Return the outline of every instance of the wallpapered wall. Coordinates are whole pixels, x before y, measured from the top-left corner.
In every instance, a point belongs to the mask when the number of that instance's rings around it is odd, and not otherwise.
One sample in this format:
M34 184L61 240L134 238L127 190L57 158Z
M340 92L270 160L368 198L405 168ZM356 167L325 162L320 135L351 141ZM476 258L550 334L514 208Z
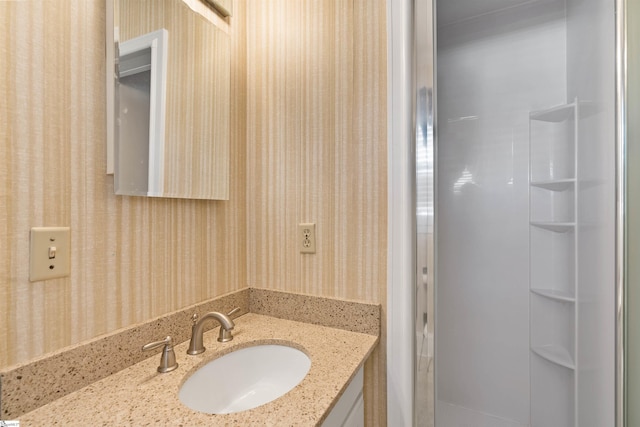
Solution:
M386 152L386 2L382 0L247 0L247 236L251 243L247 248L247 278L248 286L377 302L386 304L386 239L387 185ZM385 424L385 336L367 367L366 385L367 419L367 425ZM297 228L298 222L316 222L317 253L312 256L299 254Z
M247 91L248 101L247 132L248 232L252 240L248 261L248 279L251 286L272 288L380 302L386 282L386 75L385 2L328 0L288 1L249 0L247 20ZM298 248L297 222L317 222L317 254L301 255Z
M115 197L112 177L105 175L104 1L67 0L56 2L0 2L0 68L2 96L0 100L0 256L0 367L19 363L63 347L246 286L361 300L386 304L386 3L382 0L236 0L231 20L232 50L230 198L229 202ZM28 282L29 228L44 225L70 225L72 230L72 273L69 278L33 283ZM367 425L385 424L385 365L384 340L366 365ZM301 255L297 249L297 223L317 223L317 254Z
M113 177L106 175L105 122L105 6L103 1L66 0L56 1L0 2L0 94L0 162L0 325L0 366L15 364L74 343L246 286L245 249L245 131L244 126L245 54L244 29L236 27L240 35L234 36L234 68L232 86L232 124L230 198L228 202L118 197L113 194ZM32 283L28 279L29 231L32 226L71 226L71 277Z

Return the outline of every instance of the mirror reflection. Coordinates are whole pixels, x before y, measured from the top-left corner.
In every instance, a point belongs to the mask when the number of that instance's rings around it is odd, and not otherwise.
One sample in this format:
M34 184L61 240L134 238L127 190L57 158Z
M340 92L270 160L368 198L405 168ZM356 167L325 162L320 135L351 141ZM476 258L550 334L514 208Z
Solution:
M204 16L193 10L183 0L114 0L114 38L118 41L115 92L115 153L114 176L116 194L125 195L204 199L228 199L230 63L230 37L225 28L220 28Z

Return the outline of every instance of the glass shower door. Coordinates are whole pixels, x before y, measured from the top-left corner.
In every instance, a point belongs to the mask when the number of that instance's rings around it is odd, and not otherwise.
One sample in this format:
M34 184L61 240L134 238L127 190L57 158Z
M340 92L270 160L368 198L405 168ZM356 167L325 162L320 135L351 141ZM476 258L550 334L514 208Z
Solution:
M434 86L423 85L417 72L417 100L423 87L435 89L435 145L432 167L435 173L435 220L434 269L427 268L427 288L435 288L435 311L421 300L422 257L419 242L417 252L416 332L418 348L416 406L418 425L425 425L419 412L428 391L421 390L422 358L420 329L424 324L422 305L426 307L427 338L431 315L435 313L435 426L442 427L469 425L476 427L577 427L614 425L615 162L614 98L614 4L605 0L496 1L440 0L435 6L435 67ZM416 188L420 189L420 143L425 141L418 102L416 145ZM416 23L418 71L422 48L418 36L423 23ZM551 141L566 141L564 156Z

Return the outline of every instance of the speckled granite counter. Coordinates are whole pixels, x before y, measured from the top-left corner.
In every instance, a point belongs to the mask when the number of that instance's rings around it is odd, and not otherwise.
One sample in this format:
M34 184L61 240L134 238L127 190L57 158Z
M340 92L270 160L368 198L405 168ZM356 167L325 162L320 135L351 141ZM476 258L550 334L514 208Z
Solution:
M204 341L207 351L200 355L190 357L186 353L188 341L175 346L178 369L162 375L155 371L159 361L158 354L110 376L19 417L21 427L46 425L81 426L115 425L122 426L156 426L160 425L209 426L314 426L322 421L338 399L349 382L374 348L378 340L376 336L249 313L235 319L234 340L224 344L216 342L217 328L206 333ZM312 361L310 371L302 382L283 397L254 409L233 414L213 415L196 412L183 405L178 398L178 390L186 378L197 369L211 360L240 348L267 343L278 343L292 346L304 351Z

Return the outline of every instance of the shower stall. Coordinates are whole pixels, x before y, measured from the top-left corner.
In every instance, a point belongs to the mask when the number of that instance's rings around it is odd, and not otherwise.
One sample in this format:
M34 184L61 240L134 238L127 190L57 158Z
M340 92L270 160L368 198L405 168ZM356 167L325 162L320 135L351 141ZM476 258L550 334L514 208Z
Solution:
M617 171L616 58L617 2L606 0L393 0L389 2L390 60L390 173L388 401L389 425L504 427L614 427L616 419L616 288L618 284Z

